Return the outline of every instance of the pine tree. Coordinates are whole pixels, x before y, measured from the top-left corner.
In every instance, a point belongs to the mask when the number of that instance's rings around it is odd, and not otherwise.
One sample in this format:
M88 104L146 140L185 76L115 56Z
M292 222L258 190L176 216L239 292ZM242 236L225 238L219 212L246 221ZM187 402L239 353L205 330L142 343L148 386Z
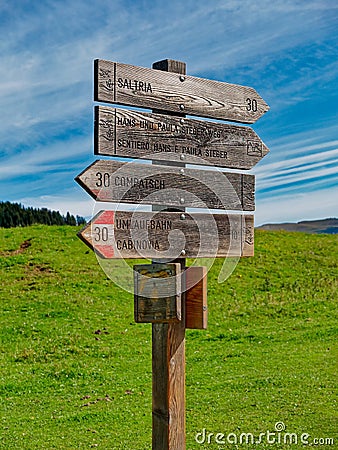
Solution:
M35 224L56 225L68 225L75 226L79 224L85 223L85 219L81 218L80 216L76 216L76 218L68 212L67 212L66 216L62 216L59 211L51 211L46 208L41 208L25 207L18 203L12 203L7 201L5 202L0 202L0 227L8 228L13 227L22 226L22 227Z
M78 215L76 217L76 222L78 226L81 225L85 225L86 223L86 222L85 218Z

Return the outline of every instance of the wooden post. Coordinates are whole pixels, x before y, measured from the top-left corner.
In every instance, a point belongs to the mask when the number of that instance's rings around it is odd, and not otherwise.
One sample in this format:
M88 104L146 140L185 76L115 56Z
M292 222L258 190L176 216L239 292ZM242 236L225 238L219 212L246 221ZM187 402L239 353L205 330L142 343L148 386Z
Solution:
M156 258L160 251L166 251L167 260L155 261L149 265L135 266L135 321L152 323L152 364L153 380L152 413L153 421L152 450L185 450L185 328L205 329L207 325L207 291L206 268L194 267L185 270L185 257L212 257L253 256L254 242L254 216L245 214L185 214L182 205L216 209L254 210L254 176L222 172L223 179L216 179L215 171L212 180L203 171L185 168L185 164L210 164L227 168L250 169L270 151L251 128L187 119L185 114L252 124L270 108L253 88L187 76L185 63L172 60L165 60L154 63L152 69L102 60L94 60L94 100L107 103L154 108L152 114L97 106L95 113L94 153L100 155L152 159L153 164L165 163L158 175L164 174L161 181L166 188L180 186L186 193L195 194L202 185L199 201L183 198L152 197L153 211L159 212L153 223L169 220L170 228L146 226L149 239L133 240L131 217L137 223L153 219L153 214L146 211L127 211L105 210L98 213L77 235L101 258ZM158 190L153 182L146 187L136 182L153 176L151 167L132 165L136 175L131 177L131 164L103 160L95 162L76 178L80 185L97 200L129 203L142 202ZM168 242L171 225L185 235L185 248L179 248L172 246L168 249ZM115 186L113 180L115 172L120 171L119 178L125 169L133 181L129 186ZM218 235L216 248L208 244ZM180 274L180 280L170 278L173 272ZM187 146L196 149L189 157ZM121 220L128 225L120 227ZM158 278L167 278L162 284ZM150 283L143 275L152 279ZM129 188L120 190L114 187Z
M156 323L152 325L152 450L185 450L186 446L185 415L185 291L184 280L182 280L182 299L181 321L176 323ZM164 60L153 64L154 69L186 75L186 64L178 61ZM180 263L182 274L185 268L185 259L181 258L176 261Z

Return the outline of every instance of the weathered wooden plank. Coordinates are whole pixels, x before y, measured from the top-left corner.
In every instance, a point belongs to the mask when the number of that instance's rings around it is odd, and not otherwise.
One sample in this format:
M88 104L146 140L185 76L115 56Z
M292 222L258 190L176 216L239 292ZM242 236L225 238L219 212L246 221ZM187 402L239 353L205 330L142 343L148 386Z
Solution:
M193 329L207 329L207 319L208 315L207 306L207 267L191 266L185 270L186 290L186 328Z
M222 257L253 256L254 238L253 234L254 226L252 215L229 214L192 214L176 212L146 212L112 211L100 211L85 228L79 233L79 237L101 257L114 259L123 258L148 258L157 261L165 259L177 259L180 255L188 258L203 257Z
M95 200L106 202L139 203L155 205L166 205L170 207L188 207L218 209L251 211L255 210L255 179L254 175L236 173L230 172L226 173L218 170L200 170L149 164L125 163L109 160L97 160L79 175L76 180Z
M177 322L181 320L181 281L180 264L175 263L169 264L145 264L133 266L134 274L134 314L135 322L140 323L160 323Z
M151 108L164 111L171 111L191 115L214 118L246 123L253 123L261 117L269 108L267 104L253 88L249 87L162 71L103 60L94 60L94 100L111 103Z
M135 158L145 158L155 160L184 162L192 164L207 165L241 169L251 169L270 151L254 131L249 127L197 120L160 114L148 113L100 106L96 106L95 111L94 153L100 155L115 156Z

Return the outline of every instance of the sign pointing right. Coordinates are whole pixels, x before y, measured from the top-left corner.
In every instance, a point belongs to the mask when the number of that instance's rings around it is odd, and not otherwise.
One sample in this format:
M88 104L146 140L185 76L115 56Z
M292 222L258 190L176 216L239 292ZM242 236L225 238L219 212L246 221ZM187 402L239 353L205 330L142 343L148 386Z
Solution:
M245 123L253 123L261 117L269 108L267 104L253 88L249 87L173 73L103 60L95 60L94 73L94 100L102 102L142 107L187 114L197 116L213 118Z
M102 155L135 158L143 158L164 161L172 161L203 165L212 165L221 167L241 169L251 169L270 151L255 132L249 127L182 118L173 116L98 106L95 110L94 152L98 155Z

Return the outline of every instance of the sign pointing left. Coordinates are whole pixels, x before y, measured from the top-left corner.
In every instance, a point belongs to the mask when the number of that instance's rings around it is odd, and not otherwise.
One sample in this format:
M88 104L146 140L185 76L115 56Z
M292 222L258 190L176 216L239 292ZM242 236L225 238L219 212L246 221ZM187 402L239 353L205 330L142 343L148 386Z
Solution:
M228 257L253 256L254 233L253 215L227 214L192 214L177 212L146 212L110 211L100 211L84 229L77 235L101 257L110 259L133 258L142 258L158 260L168 259L172 260L182 256L190 258L205 257Z
M117 161L97 160L74 179L96 200L106 202L139 203L157 205L166 205L172 207L189 207L251 211L255 210L255 179L254 175L229 172L222 172L218 170L207 170L191 169L158 165L130 163L124 163Z

